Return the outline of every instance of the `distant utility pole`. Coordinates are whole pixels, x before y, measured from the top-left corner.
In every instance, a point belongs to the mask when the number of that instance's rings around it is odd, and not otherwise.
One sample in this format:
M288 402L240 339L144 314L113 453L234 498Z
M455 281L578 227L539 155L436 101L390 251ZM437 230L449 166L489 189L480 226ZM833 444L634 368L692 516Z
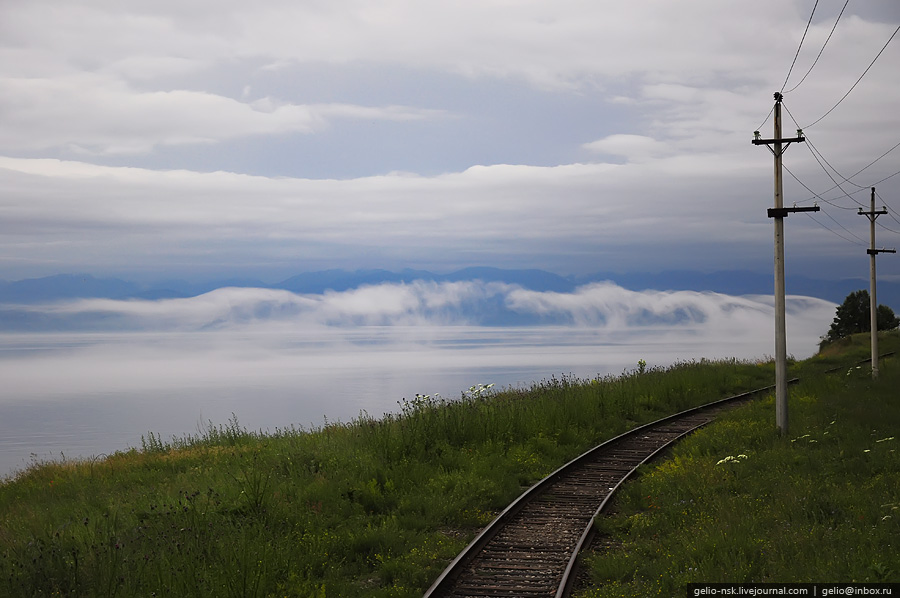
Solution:
M784 208L783 202L782 179L782 155L791 142L805 142L801 129L797 129L797 136L793 138L781 138L782 130L781 105L783 97L779 91L774 94L775 99L774 114L774 137L770 139L761 139L759 130L754 132L753 145L768 145L774 156L774 195L775 207L768 209L768 217L774 218L775 268L775 358L776 380L776 424L782 434L788 434L787 374L786 326L784 255L784 218L793 212L818 211L819 206Z
M875 211L875 188L871 187L871 210L866 212L859 208L858 215L866 215L870 222L870 248L866 250L870 257L870 323L872 380L878 379L878 350L877 317L876 278L876 254L881 253L896 253L896 249L875 249L875 222L878 216L887 213L886 207Z

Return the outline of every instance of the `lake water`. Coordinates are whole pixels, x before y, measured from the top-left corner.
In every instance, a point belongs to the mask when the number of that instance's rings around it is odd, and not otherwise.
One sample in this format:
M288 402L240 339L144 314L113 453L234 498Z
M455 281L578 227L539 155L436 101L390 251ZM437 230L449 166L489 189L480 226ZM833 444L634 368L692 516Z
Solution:
M752 318L736 318L733 325L679 325L612 329L608 326L588 326L497 328L470 326L413 325L291 328L273 324L212 331L0 334L0 476L11 474L36 459L90 458L141 445L141 436L152 431L165 439L195 433L209 422L226 425L233 415L244 428L270 430L292 426L315 427L327 421L349 421L363 411L375 416L398 410L398 400L420 393L454 398L471 385L524 386L551 376L570 375L587 378L633 369L641 358L651 366L669 366L672 362L703 358L757 359L772 354L771 314L760 313ZM812 354L832 306L823 302L814 313L802 312L789 317L789 352L801 359Z

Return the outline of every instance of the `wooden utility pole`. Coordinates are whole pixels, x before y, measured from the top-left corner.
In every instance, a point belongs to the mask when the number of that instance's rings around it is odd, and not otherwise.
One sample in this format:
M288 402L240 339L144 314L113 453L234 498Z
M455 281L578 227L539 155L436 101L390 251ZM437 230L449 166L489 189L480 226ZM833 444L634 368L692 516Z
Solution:
M875 222L878 216L887 213L886 207L875 211L875 188L871 187L871 206L870 211L866 212L859 208L858 214L867 216L870 222L870 248L866 250L870 257L870 323L872 379L878 379L878 346L877 323L876 262L876 254L881 253L896 253L895 249L875 249Z
M784 254L784 219L789 213L805 211L819 211L819 206L784 208L782 184L782 155L791 142L805 142L801 129L797 129L797 136L793 138L782 138L781 104L783 97L779 91L774 94L775 99L774 114L774 139L762 139L758 130L754 132L753 145L769 145L775 159L774 168L774 195L775 207L768 210L768 216L775 221L774 233L775 255L774 261L775 271L775 346L776 392L776 424L782 434L788 433L787 374L786 326Z

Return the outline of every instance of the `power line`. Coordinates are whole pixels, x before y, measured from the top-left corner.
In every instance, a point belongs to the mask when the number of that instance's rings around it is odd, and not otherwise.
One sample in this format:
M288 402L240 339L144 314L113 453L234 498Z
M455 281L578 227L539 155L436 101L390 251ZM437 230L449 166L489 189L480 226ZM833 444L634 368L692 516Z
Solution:
M842 198L840 197L826 199L820 194L814 191L794 174L787 166L782 166L794 179L797 182L813 195L811 197L794 203L805 203L814 200L818 200L831 206L839 209L848 210L856 210L856 207L844 207L833 202ZM836 186L827 190L826 193L836 188ZM852 193L856 194L863 190L859 190Z
M876 186L881 183L894 177L895 176L900 175L900 171L898 171L874 183L873 186Z
M843 225L839 222L826 211L822 210L822 212L827 216L836 224L850 235L859 241L865 247L866 241L848 229Z
M846 182L860 189L865 189L866 187L856 183L851 180L852 177L846 177L841 174L824 156L821 151L810 142L810 146L813 151L821 158L836 175L842 179L842 183Z
M813 145L809 139L808 135L806 135L807 144L811 153L816 161L838 189L839 189L849 198L863 208L863 204L854 199L851 194L844 190L840 183L837 182L822 162L823 161L840 177L844 179L842 182L849 182L853 185L862 188L841 175L821 154ZM785 109L792 120L798 128L798 132L800 130L796 120L785 105Z
M893 212L895 211L892 206L888 205L887 201L876 191L876 196L884 203L882 204L889 208L888 215L891 219L900 224L900 220L895 216Z
M860 188L849 195L855 195L872 186L876 186L885 181L895 176L900 175L900 170L867 186L861 186L851 181L854 178L886 156L898 147L900 147L900 142L877 158L844 180ZM803 203L817 199L839 208L844 209L856 209L854 208L845 208L832 203L821 196L840 187L835 185L819 194L813 191L798 178L795 174L788 170L792 177L810 192L813 196L797 203ZM833 201L840 198L832 198ZM846 191L843 196L847 196Z
M849 177L845 177L831 164L811 141L806 133L806 141L813 156L835 185L823 193L827 193L837 188L849 199L861 207L866 207L852 196L871 187L875 187L879 184L899 174L898 171L876 182L870 186L861 186L851 180L892 152L900 146L900 141L875 159ZM833 201L840 198L826 199L821 195L815 192L786 167L784 167L793 178L815 196L796 203L804 203L816 199L834 207L847 210L854 209L835 204ZM849 193L840 185L845 182L858 187L857 191ZM823 161L842 179L840 184L831 175L822 163ZM786 111L796 126L800 127L787 106L782 103ZM894 215L889 213L892 219L900 223ZM880 222L878 226L883 226Z
M852 197L869 188L859 185L851 180L889 154L900 146L900 141L871 162L848 177L843 176L824 156L821 152L809 139L806 134L806 141L814 158L832 181L834 185L823 193L827 193L838 188L844 195L859 206L864 207L862 203ZM825 199L821 194L817 193L802 181L785 165L783 168L802 186L813 196L795 203L804 203L816 199L835 208L852 211L853 207L844 207L833 202L840 198ZM840 185L846 182L859 188L850 194ZM822 163L823 161L842 179L840 183L832 176ZM886 180L898 175L900 171L898 171L874 183L871 187L875 187ZM787 106L781 102L795 126L799 126ZM893 214L889 212L890 217L900 224L900 221Z
M894 230L886 226L882 223L876 223L877 225L886 230L893 233L900 235L900 231Z
M864 207L862 203L852 197L852 195L845 190L841 185L831 174L822 162L825 159L822 156L820 160L820 154L810 146L810 152L811 154L822 169L835 185L832 189L837 188L848 198L860 206ZM836 175L841 176L841 175L835 170ZM846 180L841 182L847 182Z
M788 73L782 86L781 91L783 91L785 86L786 86L793 69L795 65L804 41L808 32L810 26L816 9L818 4L818 0L816 0L808 21L807 25L799 44L793 60L789 69Z
M849 177L850 180L855 177L876 163L896 149L898 147L900 147L900 141L898 143L878 157Z
M806 73L796 85L785 93L790 93L797 89L805 80L815 67L831 38L844 11L849 3L850 0L846 0L830 32L818 54L815 60ZM815 10L814 6L813 13Z
M810 214L806 215L821 227L847 242L857 246L865 246L865 242L861 243L852 239L848 238L834 230L830 228L814 217ZM853 235L858 239L860 238Z
M766 123L774 112L774 104L765 118L764 121L754 130L761 130Z
M898 26L885 44L862 74L846 93L840 99L835 105L819 118L803 128L810 128L822 120L838 107L854 89L875 63L896 35L900 30L900 26Z

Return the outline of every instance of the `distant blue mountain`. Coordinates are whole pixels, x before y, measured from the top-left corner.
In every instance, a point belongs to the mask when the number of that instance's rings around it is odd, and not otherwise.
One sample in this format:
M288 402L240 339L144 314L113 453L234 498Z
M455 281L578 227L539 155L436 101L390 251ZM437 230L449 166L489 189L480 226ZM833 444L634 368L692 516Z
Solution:
M349 271L333 269L329 270L305 273L297 275L269 287L287 290L297 293L320 294L326 291L333 291L340 292L357 288L361 286L388 283L407 283L417 280L435 280L435 275L431 272L407 269L397 272L378 269Z
M519 270L506 270L497 268L481 267L473 267L460 270L437 278L438 281L449 281L453 282L469 280L481 280L487 282L501 282L509 284L516 284L525 288L536 291L571 292L579 285L574 278L564 277L545 271L535 269Z
M632 290L686 290L711 291L734 295L761 294L772 294L774 286L772 275L745 271L722 271L710 273L684 270L675 270L656 273L639 272L635 273L620 273L598 272L579 279L579 284L604 280L612 280L622 287ZM797 294L791 288L790 293Z
M510 270L486 267L471 267L445 274L437 274L429 271L405 269L397 273L385 270L359 270L355 271L331 270L301 274L270 286L299 293L321 293L329 290L338 292L356 288L361 286L388 283L409 283L414 281L441 282L453 282L473 280L481 280L485 282L501 282L509 284L517 284L525 288L538 291L548 291L569 292L576 287L574 280L541 270Z
M0 281L0 303L37 303L76 298L108 298L115 299L133 297L142 290L139 285L116 278L106 278L100 279L84 274L63 274L43 278L22 280L13 282Z
M196 296L221 287L248 287L282 289L302 294L319 294L329 291L341 292L366 285L410 283L414 281L449 282L476 280L514 284L534 291L571 292L579 286L595 282L612 281L629 290L680 290L711 291L732 295L758 294L769 295L773 293L772 275L745 271L725 271L709 273L694 271L668 271L657 273L622 273L598 272L587 276L565 277L538 269L505 269L486 267L471 267L445 274L407 269L397 272L376 269L351 271L329 270L303 273L274 284L267 284L255 279L226 279L199 284L185 281L171 280L152 285L143 285L116 278L96 278L86 274L61 275L10 282L0 281L0 304L28 304L79 298L138 299L153 300ZM867 279L824 280L796 276L786 279L787 294L812 296L839 303L852 291L869 288ZM878 301L900 312L900 282L879 281Z

